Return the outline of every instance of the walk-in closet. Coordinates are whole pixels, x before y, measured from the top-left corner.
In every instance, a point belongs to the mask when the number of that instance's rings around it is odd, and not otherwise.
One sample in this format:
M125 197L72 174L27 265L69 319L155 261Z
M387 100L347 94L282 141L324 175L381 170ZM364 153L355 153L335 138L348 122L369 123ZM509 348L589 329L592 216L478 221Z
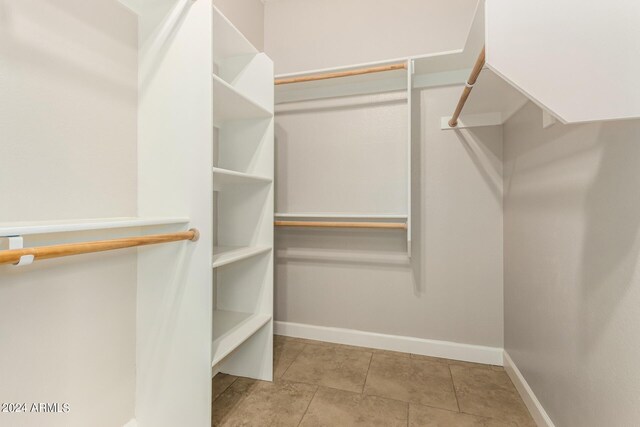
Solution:
M640 183L640 3L632 1L593 2L537 0L0 0L0 427L270 427L472 427L630 427L640 425L640 200L635 194Z

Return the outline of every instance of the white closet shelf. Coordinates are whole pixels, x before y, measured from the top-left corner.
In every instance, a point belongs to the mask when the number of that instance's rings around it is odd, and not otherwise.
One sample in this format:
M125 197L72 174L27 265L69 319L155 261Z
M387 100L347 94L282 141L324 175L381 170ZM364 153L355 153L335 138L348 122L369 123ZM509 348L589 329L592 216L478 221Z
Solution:
M409 216L405 214L376 214L354 213L275 213L275 218L290 219L300 218L319 219L352 219L375 220L406 220Z
M214 6L213 9L213 27L215 30L215 35L213 39L213 57L214 63L219 64L227 58L241 56L258 54L259 52L237 28Z
M224 80L213 74L213 103L214 125L220 127L224 122L234 120L261 119L271 118L274 114L265 107L264 107L238 91Z
M214 310L213 315L214 339L212 343L212 366L216 365L248 339L261 328L271 320L272 315L258 313L258 314L222 310Z
M214 167L213 169L214 191L223 191L228 187L240 185L246 185L265 184L274 182L272 178L223 169Z
M265 253L271 251L271 246L246 246L242 247L236 246L215 246L213 253L213 268L219 267Z
M0 236L26 235L71 232L95 230L125 228L177 224L185 224L190 222L189 217L114 217L112 218L104 218L82 219L47 221L17 222L0 223Z

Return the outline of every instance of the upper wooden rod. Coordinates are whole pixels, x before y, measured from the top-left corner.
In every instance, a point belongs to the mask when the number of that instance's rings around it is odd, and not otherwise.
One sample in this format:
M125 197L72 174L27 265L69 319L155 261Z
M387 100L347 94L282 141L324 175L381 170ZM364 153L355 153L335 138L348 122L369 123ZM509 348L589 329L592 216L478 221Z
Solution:
M485 63L485 48L483 47L476 61L460 98L457 105L453 115L448 123L452 128L457 126L459 117L470 94L474 84L475 84L480 73Z
M320 222L316 221L275 221L274 224L277 227L300 227L323 228L360 228L383 229L400 229L407 230L407 223L376 222L347 222L325 221Z
M371 67L335 72L316 74L297 77L275 79L275 85L289 84L337 78L382 72L404 69L408 68L405 62L381 66Z
M4 250L0 251L0 264L18 263L23 255L34 255L34 260L39 260L112 250L155 244L172 242L186 240L197 241L199 237L199 233L197 229L190 229L189 231L133 237L96 241L44 246L20 249Z

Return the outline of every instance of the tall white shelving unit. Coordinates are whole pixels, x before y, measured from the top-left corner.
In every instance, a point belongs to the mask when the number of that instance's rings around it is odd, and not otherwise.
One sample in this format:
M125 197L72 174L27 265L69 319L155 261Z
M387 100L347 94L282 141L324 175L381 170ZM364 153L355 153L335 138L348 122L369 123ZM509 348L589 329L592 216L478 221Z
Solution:
M146 217L190 218L189 226L200 229L200 241L187 245L169 245L151 250L140 249L138 257L136 401L135 419L139 427L205 426L211 423L211 377L218 371L265 380L272 380L273 286L273 185L274 167L273 104L273 62L260 52L214 7L211 0L120 0L138 14L139 32L138 186L139 216Z
M272 380L273 290L273 207L274 147L273 108L274 102L273 63L265 54L259 52L214 6L213 11L213 184L214 194L213 207L214 229L213 244L213 313L212 362L213 373L222 372L266 380Z

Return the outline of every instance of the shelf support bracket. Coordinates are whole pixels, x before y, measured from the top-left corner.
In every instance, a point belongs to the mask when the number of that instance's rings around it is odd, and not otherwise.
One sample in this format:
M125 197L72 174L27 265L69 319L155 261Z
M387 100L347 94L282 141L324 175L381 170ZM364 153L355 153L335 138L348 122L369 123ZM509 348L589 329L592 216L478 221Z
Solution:
M23 236L7 236L8 241L9 245L9 250L25 249L24 248ZM32 264L34 260L34 255L22 255L18 263L14 264L16 266L23 266Z

